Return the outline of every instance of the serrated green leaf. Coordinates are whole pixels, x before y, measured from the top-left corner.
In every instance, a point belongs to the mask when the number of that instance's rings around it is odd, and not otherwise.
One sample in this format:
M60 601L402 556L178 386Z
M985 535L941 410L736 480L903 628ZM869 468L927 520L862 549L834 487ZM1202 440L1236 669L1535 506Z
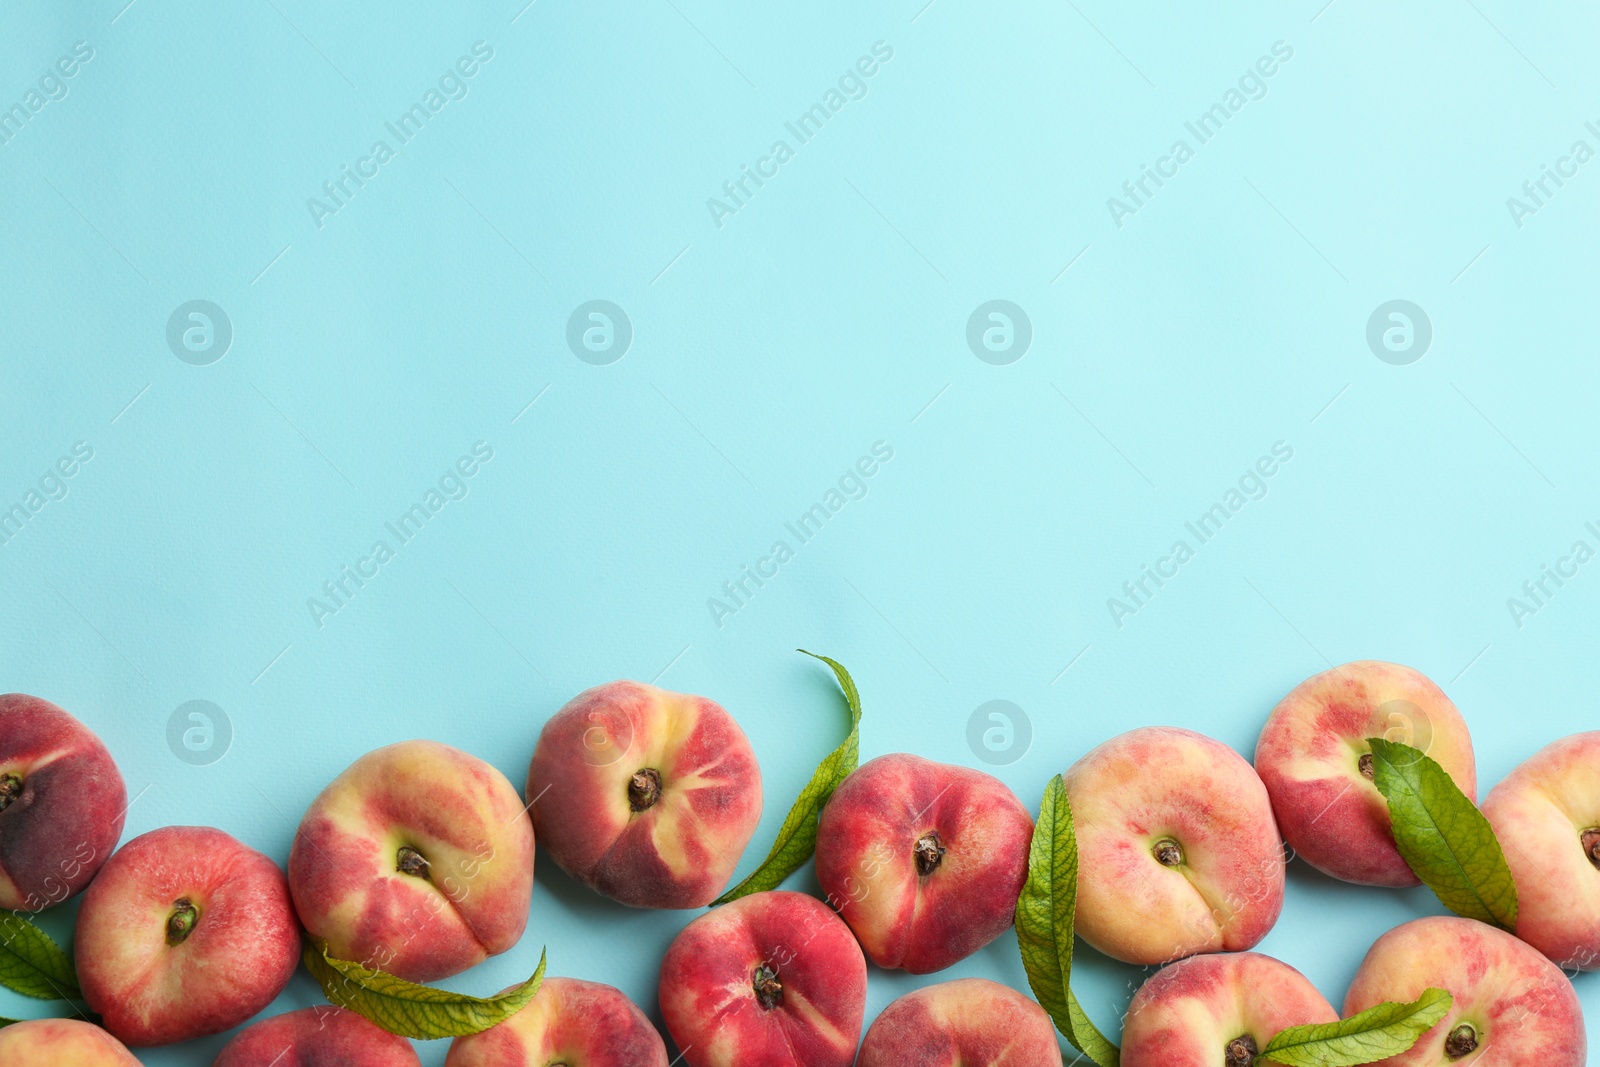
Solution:
M406 981L383 971L328 956L324 945L307 943L302 960L331 1003L352 1010L388 1032L409 1038L438 1039L469 1035L484 1031L517 1013L533 999L542 984L546 963L544 951L534 974L522 984L496 996L485 998L468 996Z
M1452 912L1514 931L1517 917L1517 897L1513 877L1489 822L1438 763L1412 746L1371 737L1375 785L1388 803L1396 846L1410 867Z
M46 1000L82 999L71 958L52 938L28 919L16 913L0 912L0 984L13 991L34 998Z
M847 670L835 660L800 649L802 653L826 663L833 671L846 700L851 717L851 728L844 742L823 759L791 808L767 857L753 873L712 902L712 906L721 905L754 893L774 889L811 857L815 849L820 812L839 784L858 767L859 759L859 729L861 706L856 686Z
M1094 1025L1069 989L1074 941L1078 854L1070 806L1062 776L1056 775L1048 782L1030 845L1027 880L1016 907L1015 926L1025 971L1034 994L1071 1045L1090 1057L1100 1067L1119 1067L1120 1052Z
M1410 1003L1384 1002L1347 1019L1332 1023L1303 1025L1289 1028L1274 1036L1261 1051L1259 1059L1291 1067L1354 1067L1399 1055L1412 1048L1416 1041L1443 1018L1452 1004L1451 994L1440 988L1429 988L1416 1000Z

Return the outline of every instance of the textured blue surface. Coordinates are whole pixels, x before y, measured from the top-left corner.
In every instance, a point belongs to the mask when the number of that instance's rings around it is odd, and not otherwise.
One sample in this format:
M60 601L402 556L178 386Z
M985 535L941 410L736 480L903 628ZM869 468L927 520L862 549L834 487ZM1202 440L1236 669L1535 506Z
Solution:
M1507 603L1600 521L1593 410L1599 161L1600 103L1593 8L1486 0L1251 2L1220 12L1138 2L719 5L700 0L467 4L27 0L0 10L0 106L21 105L0 137L0 504L38 505L0 546L0 687L54 698L102 733L136 794L128 835L171 823L214 823L283 861L303 807L352 758L387 741L422 735L470 749L521 782L540 723L578 689L622 675L715 697L739 717L764 764L768 808L747 869L844 719L825 669L791 651L801 645L844 660L863 690L863 757L898 749L969 764L968 717L987 700L1012 700L1031 720L1031 746L998 773L1026 799L1097 741L1142 723L1180 723L1249 752L1268 708L1298 680L1334 662L1373 656L1415 664L1445 685L1473 727L1484 788L1548 740L1594 724L1596 564L1519 619ZM517 949L450 983L485 993L526 975L548 944L551 972L617 983L653 1011L659 954L688 915L627 912L589 895L542 861L529 932ZM1295 864L1284 918L1261 948L1302 968L1335 1003L1376 935L1438 905L1428 894L1347 888ZM167 738L176 708L210 700L232 727L220 761L185 763ZM1085 1007L1108 1028L1142 974L1084 951L1076 979ZM1392 299L1420 305L1432 330L1423 358L1368 346L1368 318ZM1193 554L1130 615L1107 606L1181 539ZM955 970L1023 984L1009 936ZM1238 485L1241 505L1203 545L1184 527ZM434 486L441 506L405 543L385 530ZM208 1063L221 1038L142 1054L148 1064ZM873 973L869 1014L926 979ZM786 528L835 488L839 506L807 541ZM1240 479L1280 441L1293 457L1260 483ZM348 565L370 574L341 604L321 592ZM460 482L443 478L479 441L494 457ZM968 317L993 299L1018 306L1004 353L1006 321ZM845 477L878 441L893 457L860 481ZM75 446L93 451L68 480L44 477ZM319 1001L302 973L278 1006ZM608 319L568 318L595 299L624 311ZM1600 984L1577 982L1594 1026ZM745 566L769 576L729 598ZM7 996L0 1014L48 1010Z

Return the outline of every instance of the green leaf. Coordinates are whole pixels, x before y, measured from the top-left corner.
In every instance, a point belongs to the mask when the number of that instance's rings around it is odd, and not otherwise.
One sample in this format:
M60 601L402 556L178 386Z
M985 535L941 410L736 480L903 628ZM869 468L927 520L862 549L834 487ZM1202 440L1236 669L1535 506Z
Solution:
M712 902L712 906L724 904L753 893L774 889L811 857L815 849L820 812L839 784L858 767L859 759L859 729L861 706L856 686L847 670L836 660L802 650L797 650L827 664L833 671L846 700L851 717L851 728L844 742L823 759L791 808L767 857L753 873Z
M1099 1067L1119 1067L1120 1052L1091 1022L1072 993L1069 982L1073 955L1078 856L1070 806L1062 776L1058 774L1048 782L1030 845L1027 880L1016 907L1015 924L1024 967L1034 995L1072 1046L1089 1056Z
M1384 1002L1347 1019L1332 1023L1295 1026L1280 1032L1261 1050L1260 1059L1293 1067L1354 1067L1397 1056L1412 1048L1416 1041L1443 1018L1452 1004L1451 994L1440 988L1429 988L1416 1000L1410 1003Z
M53 939L28 919L16 913L0 911L0 984L17 993L43 1000L82 999L71 958Z
M1388 802L1396 845L1409 866L1452 912L1514 931L1517 917L1517 897L1514 881L1501 847L1485 817L1438 763L1411 746L1371 737L1375 786Z
M328 956L324 945L307 943L302 960L332 1004L352 1010L388 1032L409 1038L434 1039L463 1036L487 1030L517 1013L533 999L543 982L546 964L544 952L535 973L522 984L496 996L482 999L409 982L379 970Z

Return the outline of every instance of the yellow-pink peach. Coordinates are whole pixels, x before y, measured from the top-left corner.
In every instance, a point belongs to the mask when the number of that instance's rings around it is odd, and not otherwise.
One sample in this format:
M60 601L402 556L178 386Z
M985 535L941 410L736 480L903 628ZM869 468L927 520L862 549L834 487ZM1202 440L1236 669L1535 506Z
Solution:
M1107 955L1133 964L1162 964L1196 953L1245 950L1256 945L1275 924L1283 904L1286 861L1266 791L1250 765L1227 745L1191 731L1169 727L1145 727L1118 736L1092 750L1066 772L1065 782L1075 821L1079 853L1077 934Z
M1061 1067L1063 1059L1054 1024L1037 1002L1012 988L984 979L968 978L934 984L914 991L893 1001L868 1028L855 1067Z
M17 1022L0 1029L0 1063L24 1067L31 1065L54 1067L140 1067L139 1062L125 1046L103 1029L81 1020L65 1018L52 1018Z
M1501 844L1518 889L1517 935L1562 967L1600 970L1600 730L1573 735L1550 744L1521 764L1491 790L1482 807Z
M1581 1067L1586 1063L1586 1036L1582 1011L1570 981L1548 958L1512 935L1476 920L1450 916L1434 916L1410 921L1381 936L1368 952L1347 993L1344 1008L1347 1017L1386 1001L1410 1002L1428 988L1442 988L1453 995L1449 1012L1407 1052L1378 1062L1389 1067L1450 1067L1467 1064L1498 1067Z
M1420 883L1394 845L1387 802L1373 784L1369 738L1378 737L1411 745L1437 761L1470 799L1476 799L1476 774L1471 738L1464 720L1448 697L1430 679L1412 668L1380 661L1351 662L1308 678L1283 698L1271 713L1256 745L1255 766L1267 788L1282 835L1296 854L1329 876L1361 884L1406 888Z
M1130 1004L1122 1036L1121 1065L1129 1067L1252 1067L1259 1052L1281 1031L1293 1026L1337 1021L1338 1015L1321 993L1296 969L1271 957L1249 952L1197 956L1166 966L1145 982Z
M485 1031L452 1040L444 1067L668 1067L665 1043L645 1014L618 989L605 984L566 978L546 978L533 1001L511 1018Z
M326 944L329 955L384 970L411 981L429 982L453 975L517 944L527 924L533 883L534 830L514 787L498 770L474 756L438 742L415 740L380 748L357 759L312 802L295 836L287 869L297 911L309 934Z

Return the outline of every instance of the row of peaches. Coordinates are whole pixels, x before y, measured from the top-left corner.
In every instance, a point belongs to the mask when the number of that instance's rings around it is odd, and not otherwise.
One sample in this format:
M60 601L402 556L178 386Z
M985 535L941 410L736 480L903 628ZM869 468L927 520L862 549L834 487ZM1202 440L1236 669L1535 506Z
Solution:
M314 800L295 836L286 877L273 861L212 828L163 827L117 848L127 794L100 740L63 710L35 697L0 696L0 906L35 911L85 889L73 945L82 997L106 1029L57 1020L0 1029L0 1052L47 1047L53 1063L136 1063L121 1045L165 1044L231 1029L264 1009L288 981L301 954L301 927L324 953L418 983L452 976L521 939L532 891L534 842L576 879L627 906L704 907L725 887L760 821L762 786L754 751L733 719L713 701L622 681L583 692L546 723L530 766L526 801L486 762L437 742L407 741L362 756ZM1098 746L1065 774L1079 849L1076 930L1091 946L1127 963L1167 965L1140 991L1127 1018L1121 1063L1251 1063L1265 1038L1289 1026L1339 1018L1298 971L1249 950L1272 928L1284 903L1284 841L1315 867L1346 881L1394 887L1419 883L1394 843L1366 737L1397 735L1433 757L1469 797L1477 792L1466 723L1445 695L1416 670L1369 660L1311 677L1277 705L1260 737L1254 769L1227 746L1184 729L1140 728ZM892 1004L862 1038L867 962L920 974L946 969L1006 932L1027 878L1033 817L1003 782L975 770L893 754L867 762L837 785L815 823L816 874L828 900L777 890L744 895L688 924L671 946L661 968L661 1015L689 1067L747 1064L816 1067L1046 1067L1062 1063L1052 1020L1032 999L998 984L969 979L926 987ZM1559 741L1516 770L1485 803L1521 892L1516 938L1469 919L1425 919L1394 930L1374 946L1346 1000L1347 1013L1441 987L1453 993L1452 1009L1396 1063L1456 1063L1469 1054L1583 1064L1582 1012L1558 964L1585 967L1600 959L1600 732ZM643 1013L611 986L553 977L506 1023L454 1041L448 1067L518 1067L551 1063L665 1066L666 1046ZM410 1044L346 1010L315 1007L248 1027L223 1050L216 1067L416 1063Z

